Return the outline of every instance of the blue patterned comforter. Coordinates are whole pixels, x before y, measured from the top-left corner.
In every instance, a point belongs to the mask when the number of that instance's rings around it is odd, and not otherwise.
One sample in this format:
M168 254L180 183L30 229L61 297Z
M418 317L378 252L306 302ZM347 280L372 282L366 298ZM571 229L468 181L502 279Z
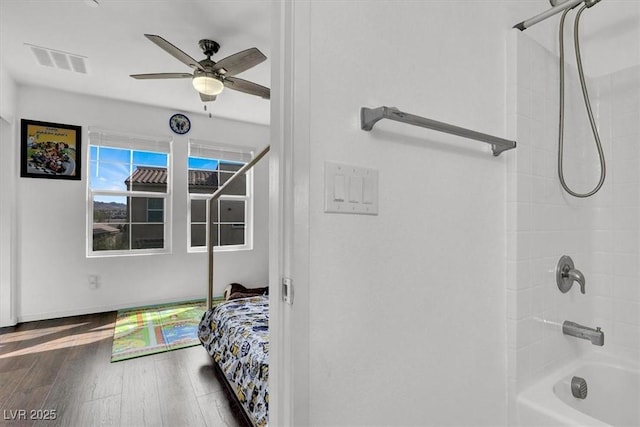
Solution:
M247 413L257 427L268 426L268 349L269 345L268 334L268 296L257 296L224 302L205 312L199 326L198 336L202 344L220 367Z

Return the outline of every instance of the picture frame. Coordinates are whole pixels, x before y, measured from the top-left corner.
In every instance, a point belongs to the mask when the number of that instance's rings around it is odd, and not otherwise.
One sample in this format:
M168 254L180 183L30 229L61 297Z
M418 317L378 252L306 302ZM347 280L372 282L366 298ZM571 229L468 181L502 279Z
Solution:
M82 161L81 126L55 123L24 119L21 119L21 135L20 144L21 158L20 169L21 177L73 180L81 180Z

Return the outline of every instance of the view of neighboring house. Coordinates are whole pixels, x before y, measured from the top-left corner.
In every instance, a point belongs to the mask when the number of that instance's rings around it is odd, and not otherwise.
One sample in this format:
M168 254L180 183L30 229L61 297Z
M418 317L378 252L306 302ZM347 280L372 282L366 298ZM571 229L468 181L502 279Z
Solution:
M126 197L126 203L112 203L95 202L93 231L94 251L103 248L115 249L126 247L131 232L131 248L162 248L164 243L163 221L165 212L164 199L160 197L136 197ZM220 215L219 209L212 213L211 222L218 226L214 231L217 241L217 234L221 233L220 240L225 244L244 243L244 202L223 202L224 214ZM216 170L208 170L188 169L189 194L212 194L219 188L220 184L226 182L241 165L233 162L218 161ZM167 185L167 169L161 167L139 166L124 182L128 190L152 193L165 193ZM192 225L191 246L206 246L206 204L204 199L192 201L190 214ZM242 176L238 181L227 187L230 194L244 194L246 190L246 179ZM232 219L233 224L219 226L221 222L228 222Z

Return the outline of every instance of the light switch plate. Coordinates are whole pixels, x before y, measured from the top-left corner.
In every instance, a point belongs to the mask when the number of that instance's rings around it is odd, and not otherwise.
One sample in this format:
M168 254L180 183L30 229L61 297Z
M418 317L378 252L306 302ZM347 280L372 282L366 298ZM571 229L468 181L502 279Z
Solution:
M378 170L367 168L330 162L325 162L325 212L331 213L378 215Z

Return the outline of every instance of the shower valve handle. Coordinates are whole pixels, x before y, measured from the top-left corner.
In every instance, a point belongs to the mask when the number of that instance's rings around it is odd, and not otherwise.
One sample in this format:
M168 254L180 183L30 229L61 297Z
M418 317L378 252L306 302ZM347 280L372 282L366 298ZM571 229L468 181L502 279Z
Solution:
M574 264L570 256L564 255L559 260L556 271L556 280L559 290L563 293L569 292L574 282L578 282L582 294L585 294L585 288L586 280L583 274L579 270L575 269Z

